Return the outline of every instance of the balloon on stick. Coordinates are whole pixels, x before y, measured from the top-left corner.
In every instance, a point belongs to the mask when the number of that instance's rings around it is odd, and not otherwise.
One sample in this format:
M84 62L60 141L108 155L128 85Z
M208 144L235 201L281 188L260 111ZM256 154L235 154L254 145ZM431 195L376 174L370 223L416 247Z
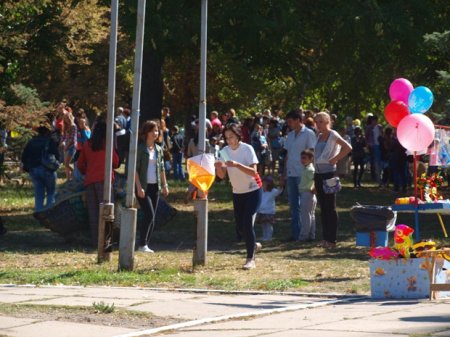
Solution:
M424 150L433 142L435 134L435 128L433 122L426 115L420 114L410 114L402 119L398 125L397 130L397 137L401 145L408 150L412 152L416 151L420 151Z
M414 88L410 81L404 78L399 78L394 80L391 84L389 88L389 94L392 101L396 101L399 100L405 103L406 104L408 104L409 95L410 95Z
M423 86L419 86L412 91L409 97L408 102L408 106L411 113L419 113L423 114L430 108L432 104L434 99L433 94L429 88Z
M391 126L396 128L402 119L410 114L407 105L402 101L398 100L390 102L387 106L386 106L384 111L384 115L387 121Z

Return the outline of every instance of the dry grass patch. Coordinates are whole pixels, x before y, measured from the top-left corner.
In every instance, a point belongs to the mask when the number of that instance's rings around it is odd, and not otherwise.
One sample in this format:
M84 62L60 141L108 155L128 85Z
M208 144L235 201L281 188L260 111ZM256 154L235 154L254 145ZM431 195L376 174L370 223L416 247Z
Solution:
M40 227L31 215L32 194L29 189L22 192L26 197L18 196L14 207L0 205L0 214L4 219L9 232L0 239L0 283L133 286L179 288L198 288L236 290L294 291L325 293L368 294L369 288L368 249L354 247L355 234L349 212L350 207L356 203L386 205L395 199L396 195L389 191L375 188L353 189L346 186L338 196L340 223L338 234L338 248L330 250L316 247L316 243L288 243L283 240L290 236L290 219L286 196L279 198L277 207L278 211L273 241L264 245L263 249L256 257L257 269L248 271L241 270L246 256L244 243L236 243L230 187L223 183L216 185L210 193L207 264L193 269L192 260L196 225L192 205L183 204L185 184L171 182L171 193L169 200L178 210L178 215L167 225L154 233L150 244L156 254L136 253L135 271L131 272L118 272L118 253L114 252L112 262L98 265L95 251L82 242L67 242L60 236ZM441 245L447 245L443 237L435 215L421 216L422 237L434 238ZM414 226L413 215L400 214L398 222ZM0 189L0 199L11 199L15 195L12 190ZM317 237L321 237L320 215L317 211ZM256 227L257 236L262 230Z
M133 311L117 308L112 313L104 313L100 312L93 307L41 305L17 304L7 304L3 303L0 307L0 316L4 316L20 318L27 318L42 321L59 321L81 323L111 326L124 327L133 329L140 328L145 329L173 324L181 322L180 319L169 317L160 317L147 312L143 312Z

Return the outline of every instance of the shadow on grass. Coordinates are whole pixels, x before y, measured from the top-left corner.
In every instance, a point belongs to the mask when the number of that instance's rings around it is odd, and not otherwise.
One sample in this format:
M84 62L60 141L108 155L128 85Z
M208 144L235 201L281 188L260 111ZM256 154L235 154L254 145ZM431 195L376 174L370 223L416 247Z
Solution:
M71 242L55 233L51 232L48 230L35 230L33 231L9 231L7 234L0 238L0 251L7 251L13 253L21 253L44 254L50 252L63 252L75 250L76 251L84 251L89 252L94 250L87 244L88 236L79 237L77 242Z
M339 211L338 248L333 250L324 250L315 247L316 243L285 242L281 240L290 236L290 214L286 199L283 195L277 202L278 212L276 216L277 222L274 227L274 240L269 243L263 243L264 248L262 254L267 253L288 252L286 258L299 260L322 259L337 259L342 258L363 261L368 258L366 249L357 249L349 244L355 240L355 227L350 215L350 208L358 202L364 204L386 205L392 203L396 195L387 190L382 190L372 187L357 189L345 186L336 199ZM25 209L10 211L3 209L2 216L9 232L4 236L0 238L0 251L9 251L41 253L55 251L86 250L91 251L88 233L82 233L69 237L63 237L40 226L30 213L25 213ZM236 243L235 225L231 199L231 193L229 185L219 182L210 193L210 198L215 200L209 202L208 250L213 250L221 254L242 254L246 247L243 243ZM182 204L185 188L183 183L177 183L168 199L179 210L177 216L161 228L155 231L150 242L158 250L173 250L193 249L195 244L197 223L192 204L186 206ZM437 238L440 245L449 240L442 239L442 230L435 215L421 215L421 233L424 238ZM404 223L414 227L414 220L413 215L400 213L398 217L398 223ZM320 240L322 231L320 216L320 208L316 211L317 232L317 239ZM255 230L258 238L261 233L261 226L256 225ZM345 247L340 247L340 243L344 243ZM14 192L10 191L7 197ZM390 238L392 243L392 233Z
M355 281L360 279L360 277L327 277L325 278L317 277L317 275L314 281L315 282L319 283L330 282L336 283L343 282L350 282Z

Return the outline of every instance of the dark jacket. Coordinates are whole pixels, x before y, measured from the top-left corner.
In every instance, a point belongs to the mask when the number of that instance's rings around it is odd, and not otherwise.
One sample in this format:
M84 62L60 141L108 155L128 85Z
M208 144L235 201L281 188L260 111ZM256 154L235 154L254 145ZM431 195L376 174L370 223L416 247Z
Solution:
M149 160L150 156L149 151L145 143L139 143L137 148L136 171L138 175L142 188L146 190L147 182L147 173ZM158 187L159 191L162 188L160 175L163 170L164 172L164 160L162 148L159 145L155 144L156 156L157 163L156 166L157 170L156 175L158 183Z
M364 159L365 155L366 140L365 139L362 135L358 136L354 136L351 140L352 152L351 152L353 160L358 159L356 160L363 159Z
M47 142L49 143L48 152L54 154L57 160L61 161L59 154L57 143L53 139L50 135L46 136L41 135L37 135L28 141L22 153L21 159L23 166L24 171L29 172L33 168L37 167L41 165L41 161L42 153L44 149Z
M172 147L171 152L174 154L179 153L184 151L184 136L179 133L172 135Z

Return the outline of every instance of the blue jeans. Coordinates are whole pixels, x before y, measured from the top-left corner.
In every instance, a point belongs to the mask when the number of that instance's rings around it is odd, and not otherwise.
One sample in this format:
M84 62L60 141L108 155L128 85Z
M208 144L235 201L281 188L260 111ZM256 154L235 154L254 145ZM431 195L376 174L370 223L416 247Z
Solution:
M55 203L56 181L57 176L55 172L50 171L42 166L37 166L39 167L32 168L29 173L34 187L35 201L35 211L38 212L44 210L44 201L46 197L46 209Z
M298 190L298 186L300 183L301 177L288 177L286 185L287 186L288 200L290 208L291 214L291 223L292 239L299 240L301 230L300 209L300 194Z
M176 180L180 179L181 180L185 180L185 174L182 165L183 153L181 152L179 153L173 153L172 157L173 159L173 165L174 179Z

